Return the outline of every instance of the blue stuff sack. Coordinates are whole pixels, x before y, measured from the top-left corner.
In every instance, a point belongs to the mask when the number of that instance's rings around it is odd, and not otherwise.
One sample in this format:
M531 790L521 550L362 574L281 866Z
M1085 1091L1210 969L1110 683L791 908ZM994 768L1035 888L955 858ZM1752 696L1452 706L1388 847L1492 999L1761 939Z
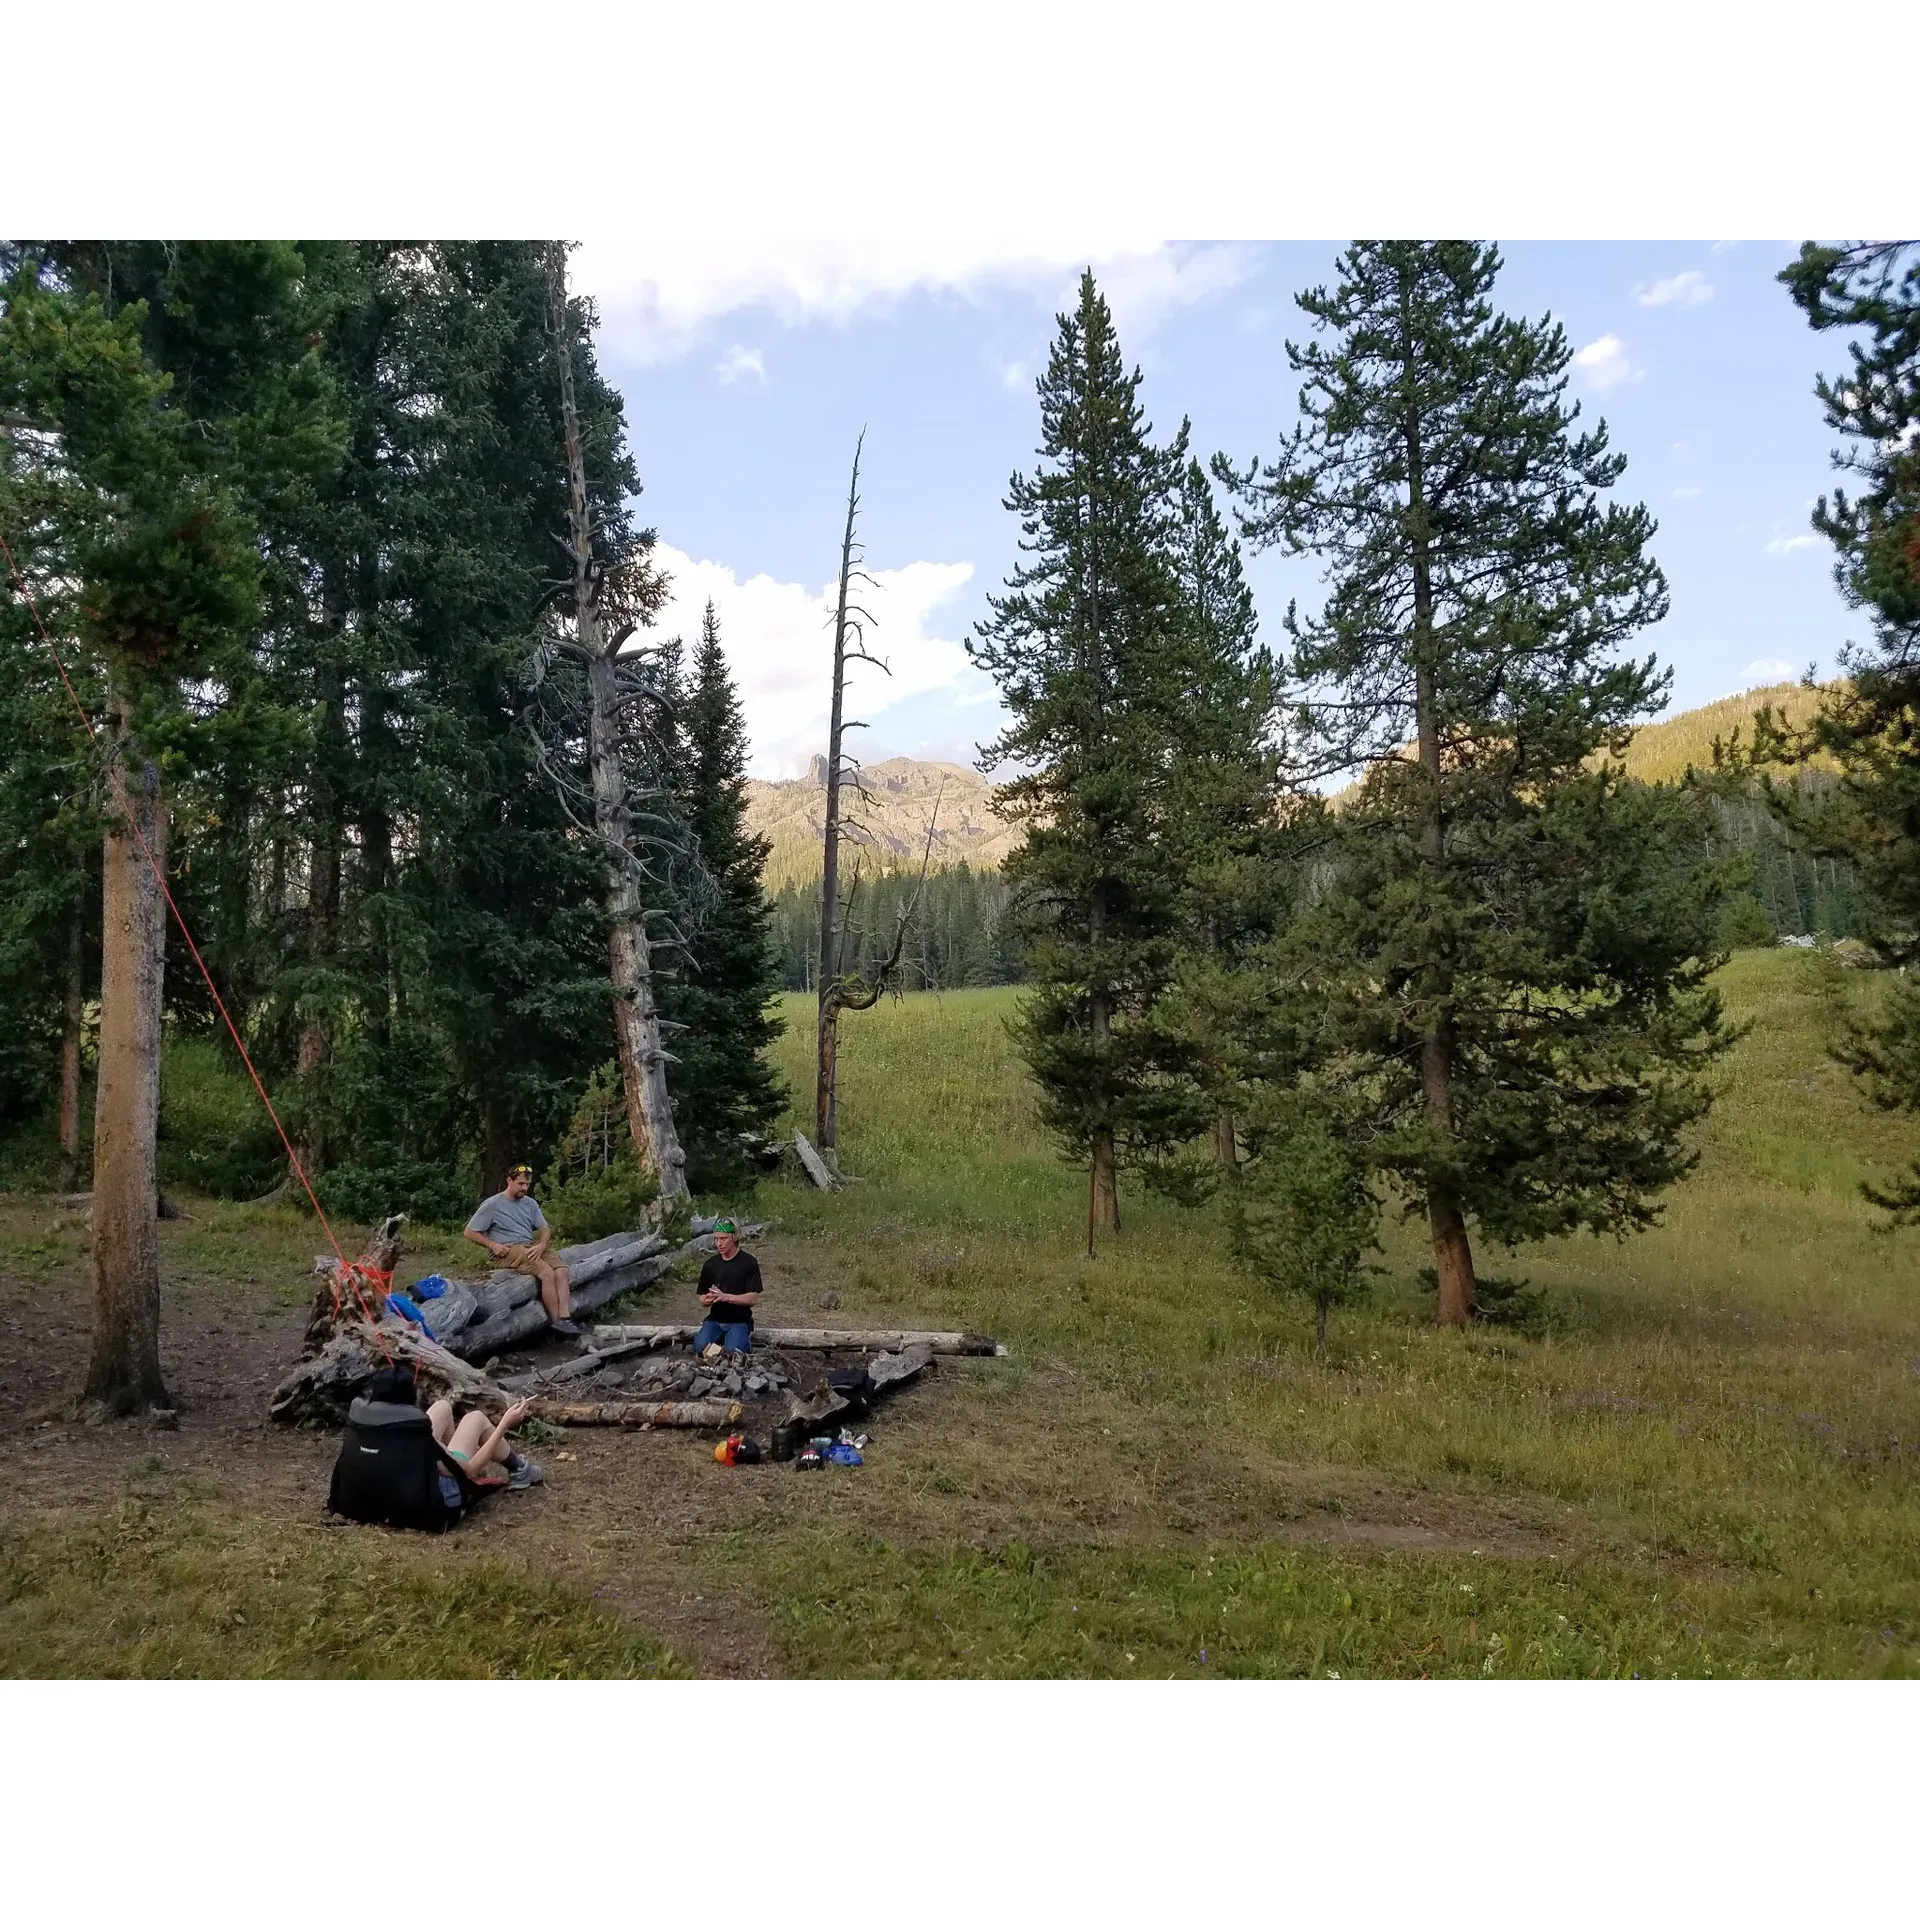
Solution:
M859 1449L840 1442L833 1442L820 1450L826 1461L832 1464L847 1466L859 1466L863 1464L863 1457Z
M415 1283L409 1290L415 1298L423 1302L439 1298L445 1295L447 1288L447 1283L443 1276L436 1273L427 1276Z
M417 1325L422 1333L431 1340L436 1339L419 1307L403 1293L396 1292L388 1296L387 1310Z

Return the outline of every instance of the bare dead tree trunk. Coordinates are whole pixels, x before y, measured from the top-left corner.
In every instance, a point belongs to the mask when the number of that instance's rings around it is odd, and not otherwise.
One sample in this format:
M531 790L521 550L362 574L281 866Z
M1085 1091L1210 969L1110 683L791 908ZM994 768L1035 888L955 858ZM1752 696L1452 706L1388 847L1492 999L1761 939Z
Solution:
M1216 1165L1223 1169L1233 1169L1237 1164L1237 1147L1235 1121L1230 1113L1223 1112L1216 1115L1214 1131L1214 1148Z
M83 994L83 901L77 899L70 913L62 1006L59 1135L60 1158L57 1183L60 1192L72 1192L77 1188L79 1168Z
M104 838L100 1063L97 1083L92 1212L93 1331L83 1402L93 1417L119 1416L140 1407L172 1405L161 1373L158 1345L160 1299L155 1162L160 1083L165 919L159 881L126 821L129 812L156 860L164 861L164 817L156 765L131 748L130 704L116 693L110 710L114 755L109 772L111 798L121 805Z
M585 659L590 702L588 747L596 830L606 849L609 877L605 896L610 918L610 963L617 1041L629 1128L639 1160L655 1170L662 1202L686 1196L685 1155L678 1140L665 1074L666 1059L653 987L651 951L631 848L631 820L619 738L619 692L614 660L618 642L603 633L599 615L591 525L573 381L570 320L566 297L564 244L554 243L550 256L550 291L569 487L569 557L572 565L575 639Z
M1411 319L1405 310L1403 290L1402 333L1403 365L1408 405L1406 428L1410 522L1413 542L1415 691L1418 758L1426 800L1420 855L1428 871L1431 911L1436 911L1446 861L1442 755L1437 710L1437 652L1422 439L1413 397L1415 383ZM1429 1117L1439 1140L1451 1142L1452 1021L1449 1006L1452 984L1431 920L1428 929L1429 952L1419 975L1424 1021L1420 1050L1420 1073ZM1475 1286L1471 1249L1458 1196L1447 1179L1428 1177L1427 1209L1438 1278L1436 1317L1439 1326L1466 1326L1474 1307Z
M853 459L844 529L833 643L829 736L825 764L825 798L818 993L815 1144L831 1165L837 1150L837 1021L841 1003L842 940L839 923L839 886L840 798L844 721L844 690L859 467L864 440L863 429Z

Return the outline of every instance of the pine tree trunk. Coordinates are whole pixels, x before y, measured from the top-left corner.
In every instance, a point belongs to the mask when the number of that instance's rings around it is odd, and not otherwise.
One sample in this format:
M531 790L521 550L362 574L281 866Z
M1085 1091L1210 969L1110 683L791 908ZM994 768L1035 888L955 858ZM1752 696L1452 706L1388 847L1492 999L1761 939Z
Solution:
M327 663L318 672L319 716L314 784L316 805L309 851L309 901L306 932L306 955L311 965L329 966L337 951L344 826L343 766L347 750L344 716L344 675L337 664ZM299 1036L296 1066L303 1094L299 1152L310 1177L324 1170L326 1144L321 1077L330 1053L330 1038L325 1021L310 1009ZM336 596L332 596L326 631L337 635L342 621Z
M605 899L610 919L610 965L617 1043L629 1128L640 1163L654 1169L663 1203L686 1196L685 1154L679 1143L668 1091L648 940L630 846L630 815L619 741L617 679L611 648L599 626L585 473L574 394L563 246L555 242L550 265L551 301L569 487L569 553L572 562L576 642L586 656L590 706L588 743L597 832L605 846L609 873Z
M1094 1253L1096 1232L1103 1229L1116 1234L1121 1230L1117 1186L1115 1142L1110 1131L1094 1134L1091 1144L1088 1256Z
M1324 1358L1326 1350L1326 1338L1329 1304L1325 1296L1315 1296L1315 1356Z
M1451 1083L1452 1079L1451 982L1435 921L1445 886L1445 830L1442 751L1438 728L1437 649L1421 423L1417 403L1412 324L1403 287L1401 327L1407 411L1405 420L1410 530L1413 551L1415 696L1418 761L1424 795L1420 850L1428 885L1427 953L1419 975L1422 1020L1420 1071L1429 1120L1439 1141L1452 1143ZM1440 1280L1436 1316L1441 1326L1465 1326L1475 1304L1471 1250L1455 1192L1429 1173L1428 1208Z
M824 1155L837 1153L837 1024L839 1009L837 996L830 990L819 995L817 1034L815 1139Z
M63 993L60 1059L61 1076L58 1131L60 1155L57 1183L59 1192L74 1192L78 1182L80 1156L81 1054L83 1004L83 903L77 899L70 913Z
M596 823L609 852L610 870L606 899L611 924L609 940L617 1044L629 1128L640 1163L655 1170L661 1198L668 1202L686 1195L685 1155L679 1143L665 1076L665 1058L638 885L627 852L628 820L623 778L618 757L615 672L611 660L597 651L587 669L592 698L590 723Z
M1235 1123L1232 1114L1223 1112L1216 1115L1214 1131L1214 1154L1217 1167L1230 1170L1237 1165L1237 1151Z
M116 753L108 779L116 810L104 840L100 1059L97 1085L92 1200L93 1331L83 1400L94 1417L118 1416L142 1407L172 1405L161 1375L158 1344L160 1302L155 1161L160 1084L165 908L158 881L117 803L127 804L156 861L164 861L164 821L156 766L142 757L127 758L129 704L116 694L112 710Z
M1438 1280L1437 1323L1444 1327L1464 1327L1471 1319L1475 1301L1475 1278L1470 1244L1462 1214L1449 1196L1436 1189L1429 1189L1428 1215Z

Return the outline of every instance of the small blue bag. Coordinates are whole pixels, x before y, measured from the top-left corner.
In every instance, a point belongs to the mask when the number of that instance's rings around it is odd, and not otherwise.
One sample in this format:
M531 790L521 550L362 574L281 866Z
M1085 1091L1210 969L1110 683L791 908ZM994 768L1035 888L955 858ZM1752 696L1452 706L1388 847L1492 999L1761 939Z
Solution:
M421 1301L428 1301L442 1297L447 1292L447 1283L443 1276L434 1272L414 1284L409 1291Z

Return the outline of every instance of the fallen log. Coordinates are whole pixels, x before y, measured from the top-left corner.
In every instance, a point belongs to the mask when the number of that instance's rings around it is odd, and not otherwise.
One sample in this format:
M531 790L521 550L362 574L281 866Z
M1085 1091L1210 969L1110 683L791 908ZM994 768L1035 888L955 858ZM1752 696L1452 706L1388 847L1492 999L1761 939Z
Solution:
M551 1324L545 1307L536 1299L520 1306L506 1314L473 1322L449 1344L451 1350L469 1360L482 1358L537 1333Z
M883 1353L868 1364L868 1377L877 1395L894 1391L936 1364L931 1349L923 1345L913 1345L898 1353Z
M804 1168L817 1188L826 1191L834 1190L837 1183L832 1173L805 1135L796 1131L794 1138L796 1151Z
M950 1331L754 1327L750 1338L753 1346L815 1351L847 1350L892 1351L924 1346L929 1353L978 1357L1004 1357L1005 1349L991 1336L972 1332ZM699 1327L692 1324L658 1325L619 1325L596 1326L592 1339L609 1342L650 1338L658 1344L690 1344Z
M378 1334L366 1320L343 1320L322 1347L295 1367L275 1388L268 1407L271 1419L288 1422L322 1421L336 1425L345 1420L350 1405L376 1371L390 1364L412 1366L432 1390L453 1400L459 1411L478 1410L497 1415L510 1404L509 1396L486 1375L406 1323L390 1316L379 1324Z
M341 1276L339 1260L330 1254L315 1258L314 1271L320 1279L303 1342L304 1351L315 1354L329 1339L337 1323L344 1324L349 1314L361 1319L356 1290L376 1313L382 1311L380 1302L371 1297L381 1290L365 1278ZM407 1215L398 1213L388 1216L374 1232L356 1265L376 1273L391 1274L401 1253Z
M574 1318L597 1311L624 1295L652 1285L666 1268L666 1262L655 1257L635 1267L621 1268L570 1290L570 1315Z
M571 1287L579 1288L601 1276L638 1263L665 1247L665 1237L656 1233L643 1238L629 1237L625 1243L590 1251L586 1248L562 1249L559 1256L568 1271Z
M666 1401L622 1401L591 1403L567 1403L536 1399L531 1408L533 1415L556 1425L642 1427L729 1427L741 1423L743 1409L740 1402L722 1403L716 1400Z
M487 1320L508 1313L534 1299L539 1285L533 1276L520 1274L511 1270L499 1269L491 1272L486 1280L468 1283L476 1303L475 1320Z

